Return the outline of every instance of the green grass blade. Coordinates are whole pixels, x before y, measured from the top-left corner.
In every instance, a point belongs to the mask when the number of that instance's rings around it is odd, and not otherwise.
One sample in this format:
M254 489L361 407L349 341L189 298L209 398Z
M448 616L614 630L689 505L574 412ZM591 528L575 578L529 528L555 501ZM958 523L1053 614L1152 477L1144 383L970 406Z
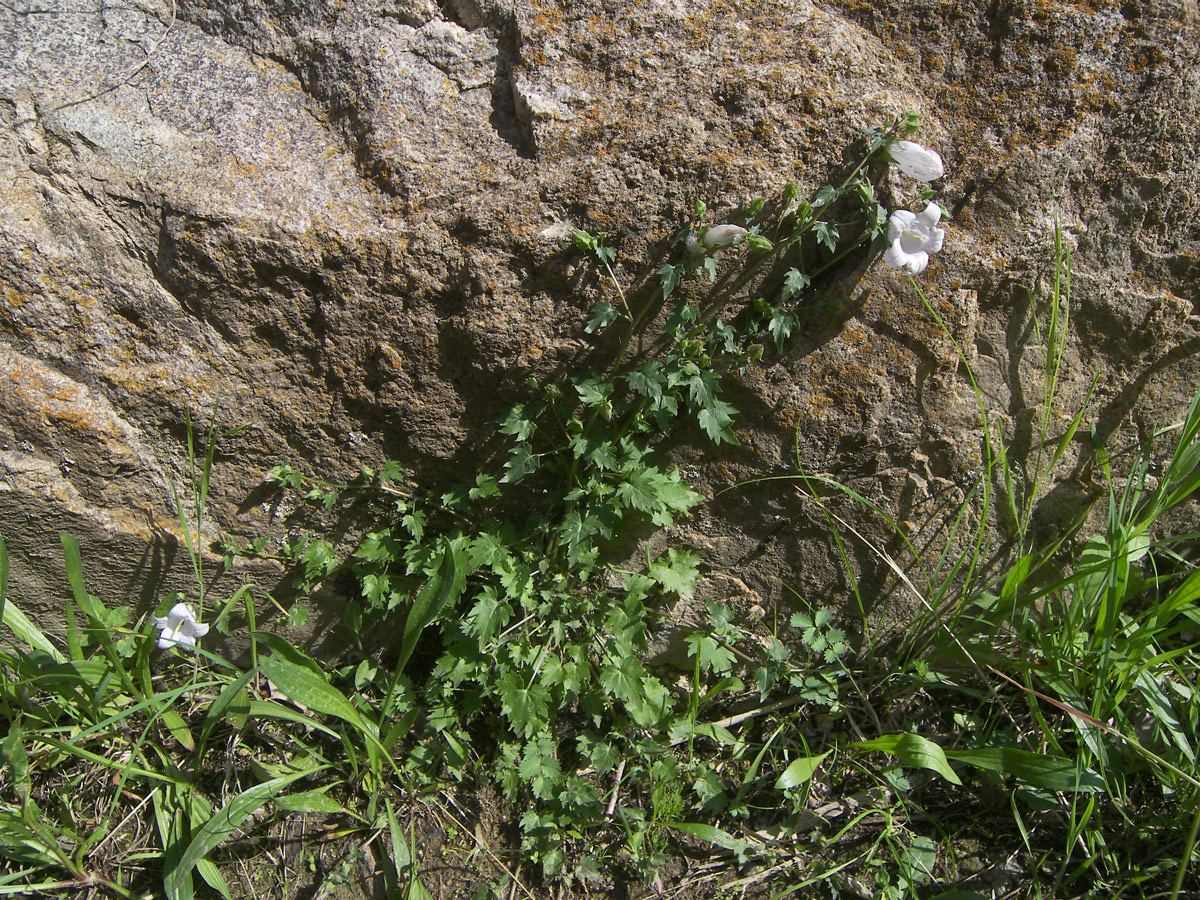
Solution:
M748 839L738 838L719 828L703 823L681 822L663 822L663 826L692 836L734 853L740 858L744 858L755 845Z
M780 724L764 743L744 775L739 789L730 804L730 809L740 809L744 803L757 778L759 769L764 759L777 738L785 730L785 724Z
M1187 839L1176 871L1176 875L1170 896L1171 900L1177 900L1181 895L1184 880L1192 854L1193 850L1197 843L1197 836L1200 829L1200 806L1198 806L1194 814Z
M60 542L63 550L67 576L76 604L81 611L96 623L102 620L100 610L96 608L96 601L86 590L83 579L81 555L78 540L69 534L60 533Z
M320 678L324 679L324 669L320 663L279 635L272 632L258 631L252 631L251 637L271 650L275 658L282 659L296 666L305 668Z
M365 720L359 711L344 695L325 680L308 669L278 657L272 656L260 658L260 669L280 691L295 703L319 713L339 718L364 733L374 736L376 732L374 726Z
M31 786L29 771L28 756L24 746L24 736L20 724L13 722L5 737L0 740L0 764L7 764L10 770L9 779L15 793L22 801L29 796Z
M7 589L9 566L9 559L6 545L2 537L0 537L0 622L6 620L4 616L7 597Z
M168 692L156 694L122 709L118 712L99 721L85 729L74 734L66 743L74 746L80 744L97 732L103 731L113 725L147 708L153 710L160 707L168 707L184 694L193 691L205 690L221 683L214 681L185 684ZM87 664L68 664L71 668L77 670L87 665ZM103 667L103 663L98 663L97 666Z
M275 801L278 808L286 811L319 814L325 814L346 813L345 807L326 793L333 785L326 785L318 788L300 793L284 795Z
M392 867L383 869L388 891L399 894L401 884L407 882L411 885L415 878L415 864L395 813L391 799L385 796L385 816L389 831Z
M182 883L201 862L218 846L237 831L242 822L290 784L313 773L306 771L274 779L255 786L241 793L212 815L200 828L186 848L173 868L164 875L164 886L169 900L179 900Z
M1191 764L1196 764L1196 754L1189 740L1187 731L1180 722L1169 699L1160 686L1154 674L1150 670L1144 669L1137 674L1135 681L1136 688L1146 702L1146 706L1161 729L1167 733L1175 745Z
M211 731L228 713L232 725L239 729L245 725L250 709L250 698L246 690L248 683L258 672L258 668L252 668L224 686L215 700L210 704L201 727L201 745L203 745Z
M172 485L172 496L177 518L183 537L185 546L192 564L194 574L201 593L201 601L203 601L203 573L200 558L191 535L191 528L189 524L185 508L177 490ZM189 443L190 441L190 427L189 429Z
M163 708L159 713L159 717L170 733L178 743L190 751L194 751L196 747L195 740L182 716L172 708Z
M978 768L1011 776L1033 787L1054 791L1081 793L1098 793L1104 791L1104 781L1098 774L1088 769L1080 769L1074 760L1009 747L996 747L974 750L946 751L946 758L967 763Z
M98 600L86 591L83 580L80 549L77 539L67 533L60 533L60 541L64 554L68 579L76 604L87 616L90 624L114 672L121 679L122 685L131 697L140 697L140 693L125 668L112 642L110 633L104 621L103 610Z
M3 615L3 623L9 627L17 638L33 650L44 654L60 664L66 663L66 658L24 614L15 604L10 602L4 604Z
M271 701L251 700L248 713L251 719L265 718L288 722L317 730L336 740L340 739L339 733L309 716L290 707Z
M165 828L160 822L160 830L164 830L163 837L164 850L162 856L162 862L164 874L164 886L166 878L173 877L178 870L184 847L183 843L186 839L186 822L184 809L177 805L172 805L165 814ZM175 889L173 895L169 894L170 900L193 900L194 894L193 880L190 870L175 877Z
M42 732L37 734L36 740L51 747L103 767L114 769L121 774L144 779L153 782L173 784L181 788L189 788L190 784L182 774L172 774L171 770L153 771L126 763L119 762L77 746L69 744Z
M221 894L227 900L231 900L231 894L228 886L218 867L210 859L200 859L196 865L196 871L208 885Z

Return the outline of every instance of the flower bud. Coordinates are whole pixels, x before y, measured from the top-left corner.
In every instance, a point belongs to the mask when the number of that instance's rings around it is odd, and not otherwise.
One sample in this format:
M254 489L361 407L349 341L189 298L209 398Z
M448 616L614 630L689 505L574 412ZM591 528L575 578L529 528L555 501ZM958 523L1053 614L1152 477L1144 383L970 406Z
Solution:
M943 162L939 154L912 141L900 140L895 142L889 147L888 154L890 158L904 174L924 183L932 182L942 177L944 173Z
M729 246L748 233L746 228L730 224L725 224L708 228L701 240L704 247L710 250L715 250Z

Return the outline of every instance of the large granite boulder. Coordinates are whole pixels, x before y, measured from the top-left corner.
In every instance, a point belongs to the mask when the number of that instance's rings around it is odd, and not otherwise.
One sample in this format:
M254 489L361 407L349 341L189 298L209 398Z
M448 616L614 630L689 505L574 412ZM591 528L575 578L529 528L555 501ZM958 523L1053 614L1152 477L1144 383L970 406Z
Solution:
M922 114L920 138L948 163L941 200L954 214L945 248L919 280L966 350L990 409L1020 456L1029 453L1042 347L1031 324L1051 273L1055 221L1074 251L1073 309L1060 393L1065 417L1101 375L1088 420L1120 451L1144 428L1177 418L1197 382L1200 215L1200 33L1191 2L913 2L498 0L147 2L116 6L94 0L0 6L0 166L0 530L12 554L11 597L50 625L57 621L66 591L56 534L79 536L92 592L145 609L191 578L171 493L188 482L186 418L241 429L220 443L205 539L284 535L294 524L261 479L281 460L337 480L390 456L428 483L447 483L498 452L494 421L533 376L558 379L588 360L587 312L605 288L584 274L566 236L573 225L617 236L619 275L633 287L650 279L671 234L698 197L718 211L795 179L808 191L840 176L860 130L912 109ZM844 305L734 385L741 446L732 452L682 444L675 452L690 476L711 493L744 479L795 472L795 450L807 470L833 473L919 530L963 496L980 464L979 414L962 365L904 277L877 261L844 281ZM725 574L708 587L740 603L774 601L784 580L815 601L844 594L840 565L821 520L786 483L725 493L672 533ZM1039 527L1060 528L1093 492L1083 443L1068 455ZM863 549L858 563L868 575L881 564ZM898 204L910 185L887 187ZM858 526L887 537L860 513Z

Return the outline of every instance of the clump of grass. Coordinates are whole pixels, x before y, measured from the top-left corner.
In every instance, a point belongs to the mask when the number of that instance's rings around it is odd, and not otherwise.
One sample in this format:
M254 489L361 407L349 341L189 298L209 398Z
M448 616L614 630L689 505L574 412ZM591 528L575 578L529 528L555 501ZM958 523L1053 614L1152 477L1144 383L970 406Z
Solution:
M419 891L419 874L397 820L394 804L410 787L388 752L396 731L382 726L379 706L335 688L323 666L278 635L256 631L253 586L244 586L225 602L215 621L220 625L241 608L250 638L251 665L245 669L201 648L159 650L159 629L148 615L133 621L129 607L108 608L84 587L79 543L65 533L61 539L70 589L63 651L7 597L8 554L0 539L0 621L9 628L0 649L0 714L7 730L0 742L0 825L0 896L83 892L129 898L160 896L181 900L212 892L232 898L229 877L239 859L229 848L235 840L266 833L288 815L302 814L334 820L359 849L392 861L381 873L391 890ZM203 598L205 582L199 536L218 433L213 420L199 464L189 422L190 485L186 502L176 492L174 502L194 569L198 597ZM268 877L270 894L290 896L291 874L273 869ZM172 595L161 610L181 599Z
M871 544L920 613L895 641L894 668L873 674L893 691L918 691L931 708L906 718L904 733L856 742L933 772L957 787L957 803L984 809L1006 795L1011 817L1007 828L1010 857L1021 861L1023 889L1029 896L1187 896L1194 887L1200 799L1195 742L1200 715L1196 691L1199 572L1180 550L1193 545L1198 534L1171 528L1194 503L1200 480L1200 392L1194 397L1182 423L1156 431L1118 475L1103 447L1090 445L1108 487L1102 531L1088 534L1086 516L1038 546L1032 533L1036 504L1049 488L1048 477L1075 441L1086 413L1086 400L1060 436L1049 432L1061 372L1065 327L1070 307L1070 258L1057 233L1054 284L1034 333L1046 351L1036 435L1029 459L1018 459L990 419L977 386L985 468L944 531L946 550L937 554L913 545L906 530L879 507L833 479L804 474L799 481L840 545L866 539L837 514L831 493L882 516L906 551L904 561ZM944 855L975 833L975 826L952 815L940 829ZM928 301L926 307L951 341L952 335ZM967 356L959 349L960 361L974 386ZM1175 445L1164 455L1159 445L1171 437ZM870 690L859 702L879 705Z

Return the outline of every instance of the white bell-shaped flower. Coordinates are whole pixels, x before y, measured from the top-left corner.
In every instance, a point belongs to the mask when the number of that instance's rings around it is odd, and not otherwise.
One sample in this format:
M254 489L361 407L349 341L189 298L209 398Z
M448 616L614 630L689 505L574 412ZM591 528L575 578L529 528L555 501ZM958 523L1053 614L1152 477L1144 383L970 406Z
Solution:
M190 606L185 603L176 603L165 617L152 617L160 633L158 647L163 650L176 645L184 649L193 649L198 639L208 633L209 626L197 620Z
M915 214L907 210L896 210L889 218L888 238L891 244L884 257L885 262L891 267L904 270L913 275L919 274L928 264L931 255L942 249L945 233L943 229L936 227L941 217L941 209L936 203L930 203L922 213Z

